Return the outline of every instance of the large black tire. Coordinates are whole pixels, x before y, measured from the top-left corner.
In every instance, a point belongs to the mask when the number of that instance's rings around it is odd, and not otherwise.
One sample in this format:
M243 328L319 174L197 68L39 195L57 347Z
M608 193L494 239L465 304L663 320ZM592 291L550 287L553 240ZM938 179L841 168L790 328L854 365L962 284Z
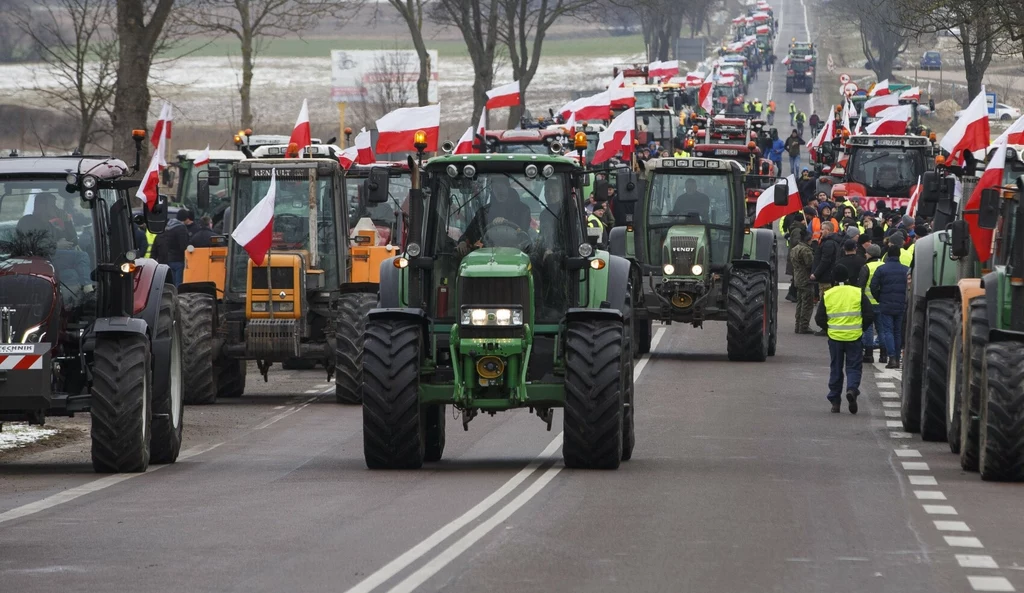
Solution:
M617 469L623 454L623 390L622 365L624 353L623 323L615 321L588 321L569 322L566 331L566 358L565 395L563 422L563 456L566 467L586 469Z
M213 330L214 326L215 304L212 296L200 293L186 293L178 296L178 304L181 318L183 387L185 396L185 403L191 405L202 405L215 403L217 395L214 368L215 359Z
M771 299L769 307L770 315L768 346L768 356L775 356L777 347L778 323L778 309L779 295L777 261L777 247L773 246L771 260L772 269L768 294Z
M727 349L729 361L764 361L768 358L771 298L769 294L770 272L766 270L753 270L737 269L732 272L729 278L727 301Z
M636 337L636 344L634 350L638 357L650 353L652 343L653 325L653 321L649 319L645 320L636 319L634 322Z
M961 303L956 301L954 308L954 318L952 328L952 345L950 349L947 364L948 375L946 383L947 387L947 439L951 452L958 455L960 451L962 402L963 394L963 385L961 368L964 363L963 342L964 321Z
M982 370L980 434L980 452L979 467L981 478L988 481L1024 481L1024 359L1021 355L1024 344L1017 342L998 342L987 345Z
M988 340L989 328L987 313L987 305L983 296L971 299L969 306L968 337L970 341L964 348L966 365L963 369L962 392L960 460L962 469L966 471L979 471L979 425L982 375L982 365Z
M445 411L447 407L443 404L426 405L422 409L421 418L424 424L423 428L425 443L424 461L435 462L442 458L446 440L446 418Z
M161 385L154 382L152 400L153 413L150 462L163 464L176 462L182 443L184 400L181 359L182 361L181 321L177 306L177 292L173 285L165 285L161 295L161 304L158 316L156 334L157 339L170 338L172 342L169 360L152 360L153 369L159 366L170 369L168 381Z
M217 362L215 366L217 393L218 398L232 399L241 397L244 393L246 385L247 366L247 362L244 360L221 357Z
M632 357L625 356L625 366L622 375L624 382L624 386L623 390L624 396L622 448L622 453L621 460L626 461L631 460L635 444L635 409L634 366Z
M923 301L913 306L908 325L904 343L905 357L902 362L901 385L901 419L905 431L915 433L920 430L921 418L922 353L924 345L925 305ZM900 353L887 353L891 357ZM893 331L902 331L899 327Z
M947 366L952 338L952 328L955 304L952 299L936 299L929 302L926 314L926 331L924 347L924 371L922 383L920 422L920 430L923 440L937 442L947 439L946 403L948 396L946 383L949 375Z
M364 454L365 462L370 469L416 469L421 467L425 458L425 434L418 392L422 338L422 331L418 325L393 321L367 322L364 343L362 396Z
M343 404L361 404L361 393L363 365L363 338L369 311L375 307L378 301L376 294L366 293L350 293L341 296L339 315L336 320L335 378L336 398L337 402Z
M101 473L130 472L144 472L149 464L152 420L152 390L150 364L151 359L149 339L143 335L118 335L97 337L93 358L93 382L91 392L91 418L92 462L94 470Z

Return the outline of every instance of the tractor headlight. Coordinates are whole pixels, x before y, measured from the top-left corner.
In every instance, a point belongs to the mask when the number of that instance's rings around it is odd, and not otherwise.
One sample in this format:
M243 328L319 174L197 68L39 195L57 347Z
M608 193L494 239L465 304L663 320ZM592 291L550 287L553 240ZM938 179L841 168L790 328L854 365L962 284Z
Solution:
M409 256L414 258L419 256L421 252L421 246L417 243L409 243L406 249L406 254Z
M95 189L97 185L97 178L91 175L87 175L82 178L81 184L84 189L89 190Z
M46 334L46 332L42 330L42 324L29 327L23 334L21 342L22 344L33 343L39 343Z
M251 310L255 312L267 312L267 302L251 302Z
M698 276L702 275L703 271L703 269L701 265L697 264L698 265L694 265L691 269L691 273L696 276Z
M671 264L666 264L663 269L664 274L669 276L674 274L675 270L673 265Z
M484 326L503 326L507 327L520 326L523 324L523 313L521 308L477 308L467 307L462 309L461 322L462 325Z
M274 303L274 310L281 312L294 312L294 302L280 302L278 303Z

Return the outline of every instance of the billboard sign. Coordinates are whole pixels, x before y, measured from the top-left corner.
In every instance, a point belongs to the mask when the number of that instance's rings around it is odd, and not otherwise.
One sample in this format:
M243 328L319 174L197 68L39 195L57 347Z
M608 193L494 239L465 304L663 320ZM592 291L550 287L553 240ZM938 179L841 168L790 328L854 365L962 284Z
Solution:
M331 95L335 102L356 103L374 99L374 95L385 94L392 98L399 95L407 98L410 104L416 103L417 95L416 83L419 75L419 60L415 50L331 50ZM431 67L431 75L428 90L428 98L431 103L438 103L438 54L436 50L428 50Z

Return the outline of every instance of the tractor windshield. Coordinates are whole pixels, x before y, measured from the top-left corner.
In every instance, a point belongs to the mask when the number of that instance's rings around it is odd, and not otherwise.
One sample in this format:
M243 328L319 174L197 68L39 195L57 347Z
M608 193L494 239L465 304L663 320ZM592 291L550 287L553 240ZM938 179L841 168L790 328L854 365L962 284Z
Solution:
M658 266L662 265L663 246L666 234L671 227L679 225L704 225L708 230L711 249L710 262L714 264L724 264L729 261L733 218L733 202L731 176L727 174L696 174L659 171L654 174L650 187L646 213L648 233L647 241L649 264Z
M1005 162L1003 184L1005 186L1015 186L1018 177L1024 176L1024 160L1021 160L1020 157L1011 159L1008 155Z
M853 152L847 170L848 180L864 185L871 196L888 195L897 195L908 196L911 187L918 182L918 177L926 170L924 151L891 149L883 150L858 149Z
M226 161L211 161L208 165L195 167L191 161L187 161L181 166L176 198L176 204L182 204L192 209L196 209L197 197L197 179L200 172L216 169L220 171L220 177L212 179L216 184L210 183L210 196L211 206L229 201L231 196L232 184L231 168L234 163Z
M634 93L636 109L654 109L661 108L664 106L660 91L650 90L646 90L644 91L635 91Z
M305 251L310 268L324 270L326 286L339 286L339 254L336 245L337 226L332 181L330 177L316 177L316 168L277 168L275 204L271 250ZM237 195L232 212L234 229L262 198L266 196L270 188L270 169L257 168L252 171L252 176L241 177L238 181ZM238 244L232 240L233 266L229 287L231 291L244 292L246 288L248 257ZM311 202L316 204L315 238L311 239ZM311 260L313 244L315 240L316 258Z
M365 179L350 178L346 185L349 213L349 228L353 230L360 220L364 218L369 218L377 228L381 245L387 245L394 236L397 241L397 230L401 227L400 218L411 187L411 178L407 172L399 175L392 175L389 184L389 198L387 202L372 204L367 204L363 197L365 189Z
M666 110L662 112L639 114L637 116L637 139L641 146L655 143L660 147L667 148L671 146L671 142L674 136L672 125L674 118L671 112Z

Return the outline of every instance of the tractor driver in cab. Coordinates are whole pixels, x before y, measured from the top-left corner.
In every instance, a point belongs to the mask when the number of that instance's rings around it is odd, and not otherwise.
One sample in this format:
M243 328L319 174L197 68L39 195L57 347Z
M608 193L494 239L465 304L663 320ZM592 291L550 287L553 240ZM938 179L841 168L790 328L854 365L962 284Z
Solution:
M48 239L52 240L56 250L50 258L63 285L79 295L93 291L93 284L91 279L92 267L89 255L79 249L79 240L73 217L63 209L57 207L57 198L53 193L44 192L35 195L32 200L32 211L21 218L17 225L17 232L26 235L33 233L45 233Z
M677 197L672 210L673 215L681 217L692 217L695 213L699 218L700 222L707 222L710 214L710 198L705 194L697 190L696 178L691 177L685 180L684 192Z
M513 189L508 178L503 176L491 175L489 189L490 196L487 204L477 210L473 218L457 245L457 250L460 256L464 256L480 242L488 230L496 225L507 226L518 232L525 232L530 229L531 215L529 207L522 202L517 191Z

